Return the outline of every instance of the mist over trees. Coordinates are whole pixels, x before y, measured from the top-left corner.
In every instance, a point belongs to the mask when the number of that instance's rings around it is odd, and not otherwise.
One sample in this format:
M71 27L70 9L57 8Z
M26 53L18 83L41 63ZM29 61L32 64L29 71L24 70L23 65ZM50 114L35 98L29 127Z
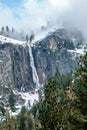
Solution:
M27 34L23 31L17 31L14 27L10 28L8 25L4 27L3 25L0 30L0 35L1 35L11 38L22 41L27 41L32 42L34 40L35 34L31 32L32 33Z

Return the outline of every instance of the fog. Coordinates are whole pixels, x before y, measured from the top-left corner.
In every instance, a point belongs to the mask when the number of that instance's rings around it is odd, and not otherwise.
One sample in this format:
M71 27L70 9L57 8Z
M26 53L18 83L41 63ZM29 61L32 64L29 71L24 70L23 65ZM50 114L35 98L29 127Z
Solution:
M69 25L70 27L74 27L82 31L85 37L87 37L87 0L22 0L18 7L11 8L11 7L4 4L5 3L0 2L0 27L4 25L4 26L9 25L7 26L12 26L18 29L25 30L25 31L34 30L32 31L36 30L42 26L47 26L48 23L51 23L53 27L56 23L57 24L63 23Z
M69 10L65 12L64 13L62 19L63 17L63 21L71 25L71 26L76 28L82 31L85 37L87 38L87 0L78 0L74 1L76 0L71 0L71 2Z

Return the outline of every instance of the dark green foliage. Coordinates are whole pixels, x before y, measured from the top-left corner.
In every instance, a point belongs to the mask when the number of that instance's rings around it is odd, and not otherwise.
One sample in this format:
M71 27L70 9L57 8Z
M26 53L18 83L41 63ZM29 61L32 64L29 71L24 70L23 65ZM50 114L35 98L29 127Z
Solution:
M42 130L41 127L40 121L36 118L34 122L34 129L37 130Z
M31 113L29 113L31 112L27 113L26 126L27 130L32 130L34 127L33 118Z
M33 128L33 121L31 117L28 117L27 124L27 130L32 130Z
M55 84L58 88L62 88L63 86L62 81L62 77L59 72L57 72L54 78L55 82Z
M83 124L83 126L82 126L84 130L87 130L87 51L84 56L81 56L78 64L78 67L75 72L75 84L74 91L76 95L76 97L75 104L77 109L79 110L81 118L81 124Z
M87 130L87 53L83 56L81 56L78 66L78 67L75 72L75 76L74 79L75 83L73 87L72 84L72 74L60 75L58 71L56 75L56 76L52 78L49 79L47 84L45 84L44 89L44 94L43 98L40 94L41 98L39 100L39 102L35 103L31 109L27 112L25 107L22 107L20 115L15 119L14 124L7 115L8 119L4 129L4 125L1 126L1 130L10 130L8 129L17 130ZM70 93L66 93L69 92L69 88L70 89ZM13 97L11 93L10 95L12 97ZM67 94L71 94L70 96Z
M64 103L65 94L63 90L57 88L59 87L56 85L59 85L55 83L57 83L55 79L56 78L53 78L49 79L48 83L45 87L44 93L45 95L44 99L45 98L43 101L41 101L39 108L39 118L41 122L42 128L45 130L59 130L65 127L67 122L64 122L65 118L64 117L65 113L64 108L65 110L66 106ZM61 97L61 95L62 91L63 93Z
M34 104L31 111L32 111L32 113L34 117L35 118L36 118L37 108L38 110L37 104Z
M64 88L66 88L66 86L70 86L72 83L72 79L73 79L71 74L69 73L65 74L67 75L62 75L62 83Z
M55 80L56 84L58 87L58 88L62 88L66 89L67 86L71 86L72 85L72 81L73 77L71 73L66 73L65 75L61 75L58 71L55 76Z
M21 112L19 118L19 129L17 130L26 130L26 111L27 113L25 106L23 106L21 110Z
M12 92L14 91L11 91L9 97L9 103L10 107L13 112L15 111L15 102L16 102L14 93Z

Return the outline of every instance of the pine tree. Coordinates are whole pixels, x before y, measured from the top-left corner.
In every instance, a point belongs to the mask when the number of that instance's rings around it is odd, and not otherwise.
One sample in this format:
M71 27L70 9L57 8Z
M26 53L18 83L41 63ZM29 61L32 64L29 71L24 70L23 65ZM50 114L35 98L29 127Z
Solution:
M27 130L33 130L34 125L33 118L31 112L28 112L27 114L27 118L26 122Z
M79 117L80 123L78 124L81 124L81 129L82 130L82 129L87 130L87 53L86 51L85 55L81 56L78 64L78 67L75 72L75 85L74 89L76 96L75 104L77 109L79 112Z
M9 97L9 103L10 107L13 112L15 111L15 104L16 100L15 102L15 96L13 92L14 91L11 91Z
M2 32L4 32L5 31L4 26L2 26L1 31Z
M36 118L34 121L34 124L35 130L42 130L41 127L40 121Z
M61 110L62 106L61 105L59 97L58 87L57 86L54 78L50 78L52 79L49 79L48 83L45 87L44 94L45 94L44 101L43 100L40 104L39 111L39 116L41 123L43 129L46 130L59 130L61 127L61 113L62 115Z
M6 31L9 32L9 28L10 27L6 26Z
M72 82L72 74L71 73L67 73L64 75L62 75L62 83L64 88L68 87L66 86L71 86Z
M33 32L30 36L30 42L32 42L33 41L35 36Z
M5 30L3 25L1 28L0 34L2 35L5 34Z
M21 110L21 112L19 118L19 130L26 130L26 111L27 113L25 106L23 106Z

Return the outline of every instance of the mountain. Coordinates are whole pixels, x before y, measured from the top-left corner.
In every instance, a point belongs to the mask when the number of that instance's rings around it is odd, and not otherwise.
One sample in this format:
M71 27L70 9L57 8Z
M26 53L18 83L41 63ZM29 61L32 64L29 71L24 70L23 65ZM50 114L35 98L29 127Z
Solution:
M46 80L50 77L54 76L57 72L58 71L62 74L66 74L67 72L72 73L74 70L76 66L79 56L83 54L84 52L84 48L86 45L86 43L82 35L79 31L69 30L66 29L62 27L61 28L55 29L51 29L50 32L46 31L35 36L34 40L30 42L27 38L27 41L20 41L13 39L0 35L0 96L1 94L0 100L4 99L4 102L7 102L7 107L8 105L8 101L9 93L10 93L12 89L13 91L16 96L16 101L17 99L16 106L19 104L23 105L23 104L27 104L30 99L32 103L32 98L31 100L30 96L31 95L34 97L33 102L36 96L38 100L38 96L37 92L33 92L31 93L33 94L29 94L29 91L33 91L36 89L40 89ZM2 96L5 95L4 97Z
M51 32L42 40L36 42L34 47L33 48L33 53L35 61L35 64L40 81L40 83L42 83L49 77L54 76L57 71L58 71L62 74L64 74L68 72L71 73L73 72L76 66L77 60L80 55L83 54L84 50L85 43L83 38L80 32L76 32L64 29L65 28L60 28L53 32Z
M58 70L61 74L63 74L68 73L66 72L72 73L76 66L76 64L78 57L82 54L83 54L85 44L84 39L81 34L80 32L73 31L67 30L64 28L60 28L55 30L50 30L52 31L48 33L48 32L41 34L39 35L41 36L36 36L32 43L25 41L20 41L5 37L1 35L0 36L0 83L4 85L5 86L13 87L18 89L20 92L23 88L24 91L31 90L33 90L36 86L36 88L42 84L47 80L47 78L55 75Z

